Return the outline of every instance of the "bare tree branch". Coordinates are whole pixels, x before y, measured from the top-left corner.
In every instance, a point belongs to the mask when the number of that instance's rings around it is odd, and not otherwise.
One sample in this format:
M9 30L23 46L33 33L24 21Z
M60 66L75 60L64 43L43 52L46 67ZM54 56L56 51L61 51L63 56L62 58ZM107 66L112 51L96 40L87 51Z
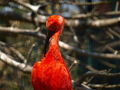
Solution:
M107 4L115 2L112 0L107 1L103 0L105 1L93 2L81 2L75 1L77 2L69 1L61 1L61 3L73 4L81 6L94 5ZM120 0L116 0L114 1L118 1Z
M37 30L36 31L34 30L21 29L10 27L1 27L0 25L0 32L9 33L14 34L18 34L32 36L40 38L39 37L43 38L41 37L45 38L45 35L39 32L41 31Z
M10 12L4 11L5 12L0 11L0 19L3 20L17 20L29 23L32 23L32 20L30 16L28 15L23 15L22 13L22 15L14 12Z
M29 65L23 64L25 63L20 63L15 60L8 55L4 53L1 51L0 52L0 60L10 65L15 67L16 68L20 69L21 71L30 73L32 69L33 68Z
M25 2L23 2L19 0L10 0L13 1L13 2L25 7L26 8L32 11L37 13L38 10L40 6L38 5L39 6L35 5L35 6Z
M109 59L113 59L120 60L120 55L110 54L106 54L94 52L90 52L86 50L80 49L72 46L61 41L59 41L59 43L60 47L61 47L68 50L75 51L81 54L82 55L89 57L100 58L105 58L109 60ZM7 27L8 28L4 27L0 27L0 32L5 32L14 34L18 34L31 36L39 38L43 37L41 38L45 38L45 35L37 31L29 30L19 29Z
M84 21L76 20L66 20L66 25L69 26L75 27L79 26L83 27L82 26L86 27L84 26L89 27L97 28L104 27L116 24L120 22L120 17L116 17L116 18L103 19L91 20L86 20L88 21L82 20Z
M93 17L99 17L104 16L105 17L110 16L108 17L113 16L119 16L120 14L120 12L118 11L109 11L111 12L99 13L95 13L97 12L93 13L82 14L78 14L71 17L68 17L68 19L81 19L84 18L82 19Z
M77 52L81 54L86 56L90 56L96 58L105 58L109 60L110 59L115 59L119 60L120 59L120 55L108 54L99 53L95 52L91 52L81 49L71 46L65 43L60 41L59 44L62 48L69 50L72 50Z
M79 78L80 79L75 82L73 83L76 85L80 84L85 81L86 78L94 77L94 78L98 77L107 78L120 78L120 73L111 73L103 71L91 72L90 71L82 75L82 76Z
M19 51L12 47L1 41L0 40L0 45L3 46L5 46L5 48L10 49L19 59L25 63L27 62L27 60Z
M120 84L110 85L111 84L106 85L108 84L88 84L89 87L94 88L103 89L104 88L108 89L109 87L109 89L116 88L120 88Z
M109 48L107 47L112 47L112 48L116 47L120 45L120 40L116 40L118 41L114 41L105 45L98 48L97 49L97 50L101 50L102 48L102 52L103 52Z
M67 59L73 62L69 68L69 71L71 71L71 69L72 69L74 65L78 64L82 66L90 71L95 72L99 71L98 70L94 68L90 65L83 63L82 60L78 60L73 57L66 55L65 54L66 59Z
M116 17L112 18L104 19L90 20L85 20L71 19L67 19L66 18L65 23L66 26L79 27L77 26L82 27L90 27L97 28L104 27L116 24L120 22L120 17ZM10 20L18 20L26 22L33 23L32 20L31 16L30 15L24 16L26 15L22 15L12 12L3 12L5 13L1 12L0 13L0 19L4 19L7 20L5 19ZM45 22L47 18L47 16L39 15L36 17L35 16L36 23L40 23L38 24L42 23L46 23Z

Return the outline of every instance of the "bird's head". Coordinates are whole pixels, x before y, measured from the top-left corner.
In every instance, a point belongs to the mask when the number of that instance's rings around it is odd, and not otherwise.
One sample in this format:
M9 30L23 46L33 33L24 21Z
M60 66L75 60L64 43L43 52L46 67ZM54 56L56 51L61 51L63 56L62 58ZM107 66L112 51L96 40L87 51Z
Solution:
M46 22L46 28L50 31L55 32L59 31L62 32L64 25L64 18L62 16L58 15L53 15L49 17Z
M59 37L61 32L62 32L64 25L64 18L62 16L58 15L53 15L49 17L48 18L46 22L46 27L48 31L46 40L44 50L44 56L46 52L50 43L50 40L52 39L50 39L55 33L59 35L56 36Z

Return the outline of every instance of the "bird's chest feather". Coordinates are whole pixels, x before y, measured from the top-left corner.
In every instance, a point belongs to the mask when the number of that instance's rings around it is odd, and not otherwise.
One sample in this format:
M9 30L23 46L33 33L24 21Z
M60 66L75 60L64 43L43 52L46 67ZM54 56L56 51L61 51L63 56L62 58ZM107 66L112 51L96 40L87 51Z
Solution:
M50 63L38 62L34 65L32 73L33 82L32 80L33 84L36 84L40 89L41 87L48 88L46 89L42 89L45 90L46 90L49 88L49 90L65 90L63 89L67 90L71 90L66 88L69 87L71 85L70 81L70 77L67 69L65 65L60 62L56 61L51 61Z

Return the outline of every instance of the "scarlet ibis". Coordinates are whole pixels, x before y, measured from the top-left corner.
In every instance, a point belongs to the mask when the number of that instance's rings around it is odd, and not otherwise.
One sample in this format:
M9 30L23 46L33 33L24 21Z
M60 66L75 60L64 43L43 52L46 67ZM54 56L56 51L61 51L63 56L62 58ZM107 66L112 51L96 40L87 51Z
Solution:
M48 50L46 51L45 49L45 54L43 58L42 57L41 61L36 62L33 67L32 72L32 83L34 90L72 90L71 80L69 72L65 64L60 52L58 43L60 35L63 29L64 25L64 18L62 16L58 15L53 15L49 17L46 22L46 28L48 29L49 33L46 43L45 48L46 50L48 45Z

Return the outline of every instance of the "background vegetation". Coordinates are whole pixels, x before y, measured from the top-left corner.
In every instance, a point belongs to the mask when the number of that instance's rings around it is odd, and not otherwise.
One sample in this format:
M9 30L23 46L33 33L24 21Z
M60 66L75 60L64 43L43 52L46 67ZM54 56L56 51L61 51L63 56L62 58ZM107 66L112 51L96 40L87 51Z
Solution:
M71 74L72 81L74 90L88 89L89 90L93 89L98 90L115 90L120 89L120 65L119 67L120 61L120 4L120 0L0 0L0 90L33 90L31 83L31 71L33 64L37 61L42 58L43 54L44 41L46 36L45 22L48 16L55 14L62 15L65 19L65 27L63 32L59 43L62 54L68 67Z

